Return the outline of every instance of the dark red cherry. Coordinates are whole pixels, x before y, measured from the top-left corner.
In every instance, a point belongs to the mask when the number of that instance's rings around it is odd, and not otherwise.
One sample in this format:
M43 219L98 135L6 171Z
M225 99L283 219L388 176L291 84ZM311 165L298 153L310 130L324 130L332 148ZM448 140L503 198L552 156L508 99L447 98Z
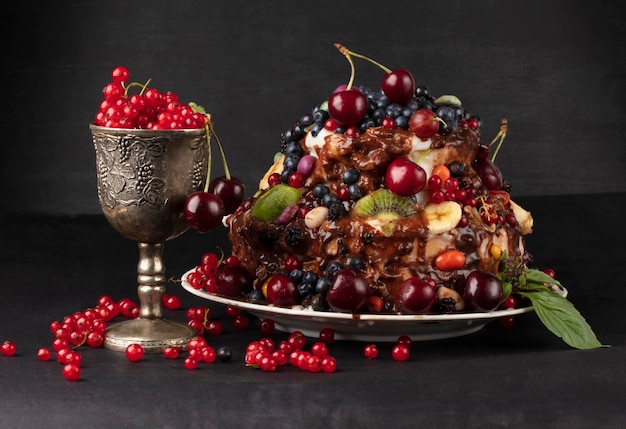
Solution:
M242 294L249 292L252 288L254 278L248 270L240 266L224 266L217 272L215 286L216 292L223 295L234 297L241 297Z
M387 188L391 191L401 196L410 196L416 194L424 188L427 182L426 173L422 167L411 161L405 158L396 158L387 167L385 175L385 183Z
M333 311L340 312L347 312L356 313L365 306L369 293L369 285L366 279L359 273L349 269L340 269L334 276L331 286L326 295L326 299L329 306Z
M483 184L490 190L499 190L503 188L504 182L502 174L497 166L487 158L477 158L475 168Z
M403 105L407 103L412 97L415 92L415 82L411 73L405 69L399 69L391 71L384 76L382 83L382 89L384 93L392 103L397 103Z
M498 307L503 298L503 288L501 283L497 276L489 272L477 270L472 272L467 276L465 286L463 297L467 307L473 310L480 311L491 311Z
M276 274L267 280L266 289L267 298L269 302L277 306L289 306L298 304L299 300L299 295L297 286L293 280L286 274Z
M403 313L413 314L426 312L432 308L437 301L436 288L434 282L427 281L416 277L411 277L402 283L396 295L396 300L398 305L398 309Z
M245 194L245 186L240 180L233 176L232 175L230 180L223 176L213 178L209 185L208 192L219 196L223 201L225 214L231 214L243 201Z
M198 191L192 194L187 198L184 209L184 215L189 226L197 231L202 233L211 231L219 226L225 213L223 203L220 197L207 192Z
M346 90L334 92L330 97L328 103L328 110L331 117L346 127L350 127L358 124L364 117L367 111L367 100L361 91L355 88L351 88Z

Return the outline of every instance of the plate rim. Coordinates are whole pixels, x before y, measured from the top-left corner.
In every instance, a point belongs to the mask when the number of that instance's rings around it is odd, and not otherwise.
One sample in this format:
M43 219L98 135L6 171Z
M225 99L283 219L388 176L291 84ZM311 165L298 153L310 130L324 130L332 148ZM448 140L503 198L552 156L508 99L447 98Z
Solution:
M193 288L187 280L187 276L196 269L192 268L184 273L181 277L181 286L187 291L199 297L225 305L231 305L247 311L295 317L323 317L328 319L341 320L387 322L438 322L455 321L488 320L517 315L530 312L534 310L533 306L529 306L502 310L494 310L487 312L466 312L443 314L383 314L361 313L345 313L318 311L310 309L279 307L271 305L251 303Z

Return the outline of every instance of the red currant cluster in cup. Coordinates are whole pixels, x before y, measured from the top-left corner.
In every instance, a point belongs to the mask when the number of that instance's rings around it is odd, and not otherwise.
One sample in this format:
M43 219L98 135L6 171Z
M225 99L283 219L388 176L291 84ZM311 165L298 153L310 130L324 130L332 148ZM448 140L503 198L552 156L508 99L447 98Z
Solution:
M206 115L193 103L186 104L181 102L177 94L173 92L161 92L155 88L148 88L149 81L144 84L133 82L129 83L129 70L123 66L115 67L111 74L112 81L103 87L103 99L95 118L94 124L109 128L149 129L158 130L189 129L204 128L206 123ZM138 93L129 93L132 88L140 89Z

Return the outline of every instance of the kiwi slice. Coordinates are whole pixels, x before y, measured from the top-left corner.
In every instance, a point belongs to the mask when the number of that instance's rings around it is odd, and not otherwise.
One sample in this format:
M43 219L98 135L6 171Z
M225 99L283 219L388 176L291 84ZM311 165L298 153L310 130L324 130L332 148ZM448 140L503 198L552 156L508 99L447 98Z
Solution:
M387 189L382 188L363 197L356 202L353 208L355 215L363 217L374 217L383 221L392 221L399 218L415 216L416 212L414 205L409 199L395 194Z
M299 189L283 184L277 184L271 188L265 193L259 197L252 208L251 213L253 217L262 221L271 221L277 219L286 207L292 204L297 204L301 197L301 193Z

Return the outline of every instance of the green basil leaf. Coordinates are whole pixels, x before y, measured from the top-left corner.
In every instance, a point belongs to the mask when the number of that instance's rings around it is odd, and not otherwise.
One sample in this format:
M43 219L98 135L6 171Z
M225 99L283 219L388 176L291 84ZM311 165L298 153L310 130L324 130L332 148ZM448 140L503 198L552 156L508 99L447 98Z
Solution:
M599 341L589 325L584 318L567 299L557 293L544 289L546 290L520 291L520 295L530 299L537 315L545 326L553 333L557 336L563 339L563 341L572 347L580 349L591 349L605 346L599 342Z
M547 283L556 285L561 286L559 282L542 271L535 269L528 269L524 273L528 284L529 283Z

